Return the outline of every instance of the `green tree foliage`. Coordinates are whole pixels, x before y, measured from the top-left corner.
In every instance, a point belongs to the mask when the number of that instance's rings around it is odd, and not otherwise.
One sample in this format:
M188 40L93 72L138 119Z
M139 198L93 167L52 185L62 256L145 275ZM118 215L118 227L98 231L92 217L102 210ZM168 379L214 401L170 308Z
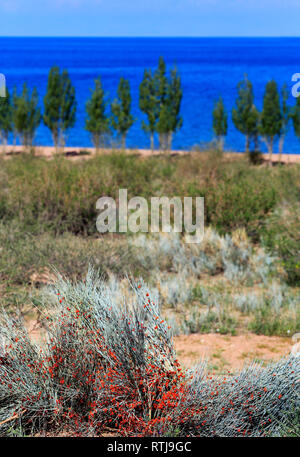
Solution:
M52 134L55 148L64 147L65 143L65 134L68 129L74 126L76 118L76 106L75 91L68 74L67 70L63 70L61 74L59 67L53 67L50 71L48 81L47 92L44 98L44 123L50 130Z
M169 141L169 137L171 130L171 125L168 107L166 104L163 104L160 110L159 116L156 128L157 132L158 132L159 138L160 149L164 150L168 150L170 142Z
M258 152L259 146L259 132L260 118L260 114L254 104L253 104L250 110L248 118L248 127L251 132L250 137L250 141L252 140L254 144L254 150Z
M180 115L180 110L182 98L183 94L181 84L181 79L176 68L171 70L170 79L168 86L168 91L167 104L170 120L170 129L168 141L169 141L168 148L171 149L171 145L172 135L178 130L182 127L183 121Z
M291 118L291 109L287 102L288 100L289 94L288 89L286 84L284 84L281 91L281 124L282 122L281 129L281 134L279 140L279 161L282 161L281 160L285 138L286 135L288 130L288 125Z
M159 105L159 111L161 111L162 107L166 102L168 89L168 81L166 71L166 65L164 60L162 56L159 59L158 67L156 71L155 72L154 79L155 77L156 94Z
M86 105L86 109L88 116L86 123L86 130L90 132L92 137L93 142L97 153L99 148L104 146L104 141L105 135L109 134L109 120L106 114L106 109L105 94L101 82L100 78L95 81L95 88L91 96Z
M239 82L238 87L238 96L236 100L236 107L232 111L232 119L235 126L239 131L245 135L246 139L246 153L249 153L250 144L251 138L257 143L258 127L259 115L257 110L254 105L254 101L253 88L252 83L247 79L246 75L243 81Z
M154 151L154 136L156 128L156 124L158 119L159 112L157 104L157 96L156 91L155 80L150 70L145 70L143 79L140 85L139 106L142 112L146 115L148 120L148 125L143 120L142 127L145 132L150 133L151 150Z
M180 110L182 98L182 90L180 77L176 68L171 70L169 79L167 76L165 63L163 58L160 57L157 71L155 73L155 81L158 107L159 111L156 127L156 131L158 132L160 140L160 147L163 149L171 149L172 134L181 128L183 122L180 114Z
M266 86L264 98L262 114L261 115L260 132L266 142L268 148L269 154L269 160L271 161L272 157L274 141L275 137L281 135L282 125L282 118L280 102L280 97L278 92L277 85L275 81L269 81Z
M131 101L130 86L129 81L121 77L118 88L118 93L117 91L118 98L114 100L111 106L112 115L111 119L111 123L113 127L121 137L122 141L122 148L126 148L126 137L129 130L134 123L134 119L131 113Z
M6 97L0 97L0 137L1 143L5 146L7 143L10 132L12 132L12 109L11 104L10 95L7 89L6 90Z
M32 147L36 130L40 124L42 118L40 109L38 106L38 96L36 88L34 88L31 94L28 89L26 83L24 83L22 93L18 96L16 89L14 89L12 107L12 118L15 132L19 136L21 144L26 147Z
M213 129L217 139L218 145L221 150L223 150L224 142L224 137L226 136L228 127L227 118L228 118L227 113L225 109L222 97L220 97L218 101L215 104L213 112Z

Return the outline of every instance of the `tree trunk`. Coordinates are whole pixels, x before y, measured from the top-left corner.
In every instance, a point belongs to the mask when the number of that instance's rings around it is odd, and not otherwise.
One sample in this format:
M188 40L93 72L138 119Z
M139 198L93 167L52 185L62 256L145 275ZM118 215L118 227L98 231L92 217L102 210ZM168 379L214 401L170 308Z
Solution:
M7 141L7 138L5 134L4 135L0 135L2 145L2 149L3 155L6 151Z
M150 139L150 144L151 150L153 153L154 149L154 134L155 133L151 132Z
M59 138L59 151L62 155L64 153L65 141L64 135L63 132L61 132Z
M273 144L274 138L272 137L271 136L268 143L269 159L269 164L271 167L272 163L272 159L273 149Z
M21 134L23 135L20 135L21 144L23 148L23 152L25 153L28 152L28 143L26 134Z
M168 151L169 149L169 132L165 133L165 151Z
M99 154L100 144L100 135L98 134L94 134L93 137L93 141L95 149L95 154L97 155Z
M259 138L257 134L254 134L253 138L254 146L254 150L257 151L259 150Z
M281 135L279 141L279 156L278 161L281 162L282 158L283 148L285 139L285 135Z
M53 140L55 151L56 155L59 151L59 137L58 132L54 131L52 134Z
M167 134L165 133L160 133L159 135L160 149L161 151L165 151L166 149L167 141L167 137L166 139Z
M218 140L218 146L221 153L223 153L224 149L224 142L225 144L224 137L222 136L220 136Z
M172 138L173 134L174 133L170 132L167 134L168 150L170 153L172 149Z
M247 154L249 154L250 139L249 134L246 134L246 145L245 149Z
M122 137L122 148L125 152L126 144L126 134L123 134Z
M17 133L14 129L13 134L13 153L15 150L17 139Z

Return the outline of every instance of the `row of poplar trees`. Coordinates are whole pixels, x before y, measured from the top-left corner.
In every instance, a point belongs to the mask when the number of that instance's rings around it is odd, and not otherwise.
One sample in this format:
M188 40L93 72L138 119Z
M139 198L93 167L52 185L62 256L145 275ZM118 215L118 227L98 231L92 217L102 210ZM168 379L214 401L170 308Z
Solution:
M267 144L270 161L272 157L275 141L279 139L279 160L281 160L285 138L289 127L290 122L292 122L296 136L300 138L300 96L293 107L288 105L289 92L286 83L279 92L277 84L274 80L270 81L266 84L262 110L260 113L254 103L254 96L252 84L245 75L245 79L238 84L238 93L235 106L232 111L232 120L235 126L241 133L245 135L245 149L248 154L252 145L252 151L259 151L259 137ZM228 125L228 115L223 103L222 97L216 102L213 112L213 129L217 139L219 148L223 149L224 139L227 133Z
M44 100L44 109L42 114L40 107L36 87L30 92L25 83L20 95L15 88L11 96L7 91L7 97L0 99L0 132L2 144L7 144L9 135L13 134L14 142L18 136L22 145L32 147L37 128L42 121L50 129L56 150L65 146L66 132L75 125L77 104L73 85L66 70L60 71L59 67L53 67L50 71L48 79L47 91ZM147 120L142 123L142 129L150 135L151 149L154 149L154 135L158 135L161 149L171 149L172 136L182 125L180 114L182 95L181 81L176 68L167 73L166 64L161 56L157 69L153 73L149 70L145 70L143 79L140 85L139 105ZM135 121L130 109L132 101L129 81L121 77L117 92L117 98L110 103L110 113L107 115L108 102L99 77L95 82L95 86L86 105L87 116L85 126L86 130L90 132L92 141L97 150L104 145L114 129L121 139L122 147L125 148L127 133Z

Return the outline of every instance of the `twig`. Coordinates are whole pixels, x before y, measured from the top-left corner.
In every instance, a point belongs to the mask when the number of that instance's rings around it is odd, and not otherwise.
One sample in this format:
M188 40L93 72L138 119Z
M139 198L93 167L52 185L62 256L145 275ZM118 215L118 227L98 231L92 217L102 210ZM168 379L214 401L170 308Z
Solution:
M27 411L26 409L24 410L20 413L16 413L12 416L11 417L4 420L5 421L0 422L0 426L15 419L16 419L25 412Z

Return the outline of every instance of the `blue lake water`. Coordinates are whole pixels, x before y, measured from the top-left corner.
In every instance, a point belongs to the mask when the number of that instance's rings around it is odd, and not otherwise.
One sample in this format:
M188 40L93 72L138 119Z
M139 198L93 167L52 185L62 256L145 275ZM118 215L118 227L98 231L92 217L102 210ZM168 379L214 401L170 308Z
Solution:
M9 90L16 86L20 88L25 80L30 87L37 86L41 102L46 90L48 73L51 66L57 65L68 70L76 90L76 95L78 103L76 127L69 131L67 144L71 146L91 146L89 134L84 130L85 118L85 104L95 80L99 75L110 100L115 97L119 79L121 75L130 80L133 102L132 107L134 116L137 120L129 133L127 143L129 147L148 147L149 140L140 127L143 116L138 107L139 86L145 68L156 68L160 54L164 57L169 68L176 63L182 78L183 91L182 114L184 123L182 129L174 136L173 147L179 149L210 141L213 137L212 126L212 112L214 101L222 94L227 111L231 112L236 98L236 86L246 72L253 83L257 107L261 109L265 85L269 79L275 79L280 87L285 81L291 89L293 84L291 80L292 74L300 72L300 38L8 38L0 37L0 73L5 73ZM233 126L230 115L226 148L240 151L244 150L244 138ZM300 153L300 140L295 137L291 126L285 145L285 152ZM52 143L51 136L47 128L41 124L36 137L36 144L47 145ZM295 104L295 99L290 95L290 104Z

